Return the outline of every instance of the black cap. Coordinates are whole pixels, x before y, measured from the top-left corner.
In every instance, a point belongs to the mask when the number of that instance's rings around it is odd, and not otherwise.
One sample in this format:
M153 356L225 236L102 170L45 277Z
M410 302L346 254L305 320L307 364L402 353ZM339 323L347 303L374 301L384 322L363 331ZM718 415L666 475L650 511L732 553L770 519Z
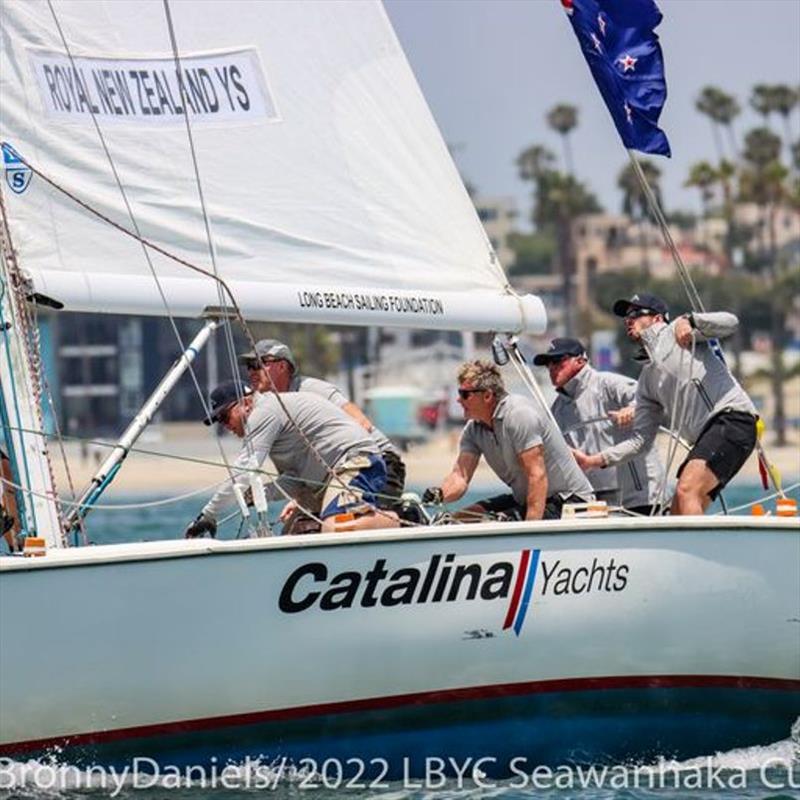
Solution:
M652 294L642 292L633 295L630 300L624 299L617 300L614 304L613 309L613 313L620 317L625 317L631 309L639 309L651 311L655 314L661 314L667 321L669 318L669 310L667 304L660 298Z
M247 386L235 381L227 381L217 386L211 393L209 398L210 414L203 419L204 425L210 425L215 422L219 422L219 415L237 402L243 397L252 394L252 390Z
M567 356L584 356L586 353L584 346L578 339L563 337L553 339L548 349L545 353L537 354L533 360L534 365L539 366L544 366Z

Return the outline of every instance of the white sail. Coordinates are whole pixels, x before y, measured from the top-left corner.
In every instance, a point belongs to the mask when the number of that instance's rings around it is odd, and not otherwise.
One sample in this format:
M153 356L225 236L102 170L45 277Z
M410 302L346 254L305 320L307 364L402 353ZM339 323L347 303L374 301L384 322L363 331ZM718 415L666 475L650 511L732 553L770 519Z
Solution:
M46 2L10 0L2 4L2 52L0 56L1 137L24 161L127 230L134 227L96 127L100 129L142 237L209 272L213 265L185 117L189 120L217 269L251 318L475 329L543 331L547 318L537 298L517 298L510 290L381 4L367 0L301 2L206 0L200 5L173 1L169 5L186 93L181 95L165 7L161 0L53 0L54 15ZM97 218L35 174L23 192L24 167L13 160L5 172L11 231L20 261L40 291L65 302L67 309L162 314L165 308L140 244ZM151 259L173 314L193 315L220 302L216 282L154 252Z

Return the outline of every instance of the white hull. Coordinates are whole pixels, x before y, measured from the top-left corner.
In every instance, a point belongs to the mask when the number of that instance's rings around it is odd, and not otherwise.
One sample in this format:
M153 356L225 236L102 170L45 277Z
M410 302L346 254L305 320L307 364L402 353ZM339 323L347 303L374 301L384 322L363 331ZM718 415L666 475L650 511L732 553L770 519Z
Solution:
M556 692L588 692L596 698L621 689L635 706L642 690L679 690L659 712L676 722L699 712L687 690L723 688L716 711L706 699L701 713L714 715L750 695L762 712L765 731L800 716L800 532L796 520L713 518L670 520L652 520L643 532L640 520L587 520L538 524L490 524L369 534L240 541L155 542L56 551L41 559L0 559L0 754L33 753L56 744L83 746L93 760L110 741L115 759L146 751L192 755L189 733L238 730L237 746L220 755L329 753L336 725L349 718L368 753L399 717L426 706L440 735L451 715L496 697L515 696L532 733L548 723L541 696ZM748 734L733 730L716 743L699 731L695 746L721 747ZM628 754L673 745L668 738L626 745ZM490 715L491 731L503 732L514 714L495 709ZM318 719L326 723L299 732L296 725ZM510 736L508 747L524 747L524 738ZM611 753L609 742L596 741L598 752ZM781 702L762 703L764 692ZM608 719L609 732L623 719ZM590 739L604 735L591 727ZM453 585L459 566L462 583Z

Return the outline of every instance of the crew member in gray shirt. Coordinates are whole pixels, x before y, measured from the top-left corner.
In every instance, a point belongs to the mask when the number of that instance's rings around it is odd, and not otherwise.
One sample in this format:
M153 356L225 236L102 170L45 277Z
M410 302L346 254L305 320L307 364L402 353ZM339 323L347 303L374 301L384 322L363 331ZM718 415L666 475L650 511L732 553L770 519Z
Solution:
M217 422L245 441L233 467L233 479L217 491L185 533L188 538L215 533L219 512L234 500L233 482L245 490L249 487L251 473L269 457L277 470L282 489L321 519L323 532L334 531L334 517L347 511L355 516L348 529L394 528L399 524L396 513L375 508L376 496L382 489L387 475L375 441L351 418L327 401L311 394L261 395L231 380L219 386L210 394L211 413L204 421L207 425Z
M624 431L632 424L635 409L633 405L637 383L634 379L611 372L599 372L590 366L584 345L575 338L555 338L547 351L536 355L532 362L538 366L546 366L557 395L552 406L553 415L568 443L583 452L595 453L621 442L630 434ZM654 513L663 480L664 469L654 447L616 468L590 471L587 476L598 499L643 515Z
M670 425L674 421L675 431L691 448L678 471L678 482L672 504L671 514L702 514L714 498L741 468L755 447L757 415L754 405L709 343L709 339L723 338L735 332L739 322L734 315L726 312L687 314L669 323L669 309L662 299L650 294L638 293L630 299L617 300L613 312L624 319L628 337L641 344L645 363L638 381L633 435L625 441L592 455L576 452L579 464L585 469L617 465L633 458L650 447L661 424Z
M323 380L299 374L293 353L287 345L275 339L263 339L256 342L254 349L238 356L247 369L251 387L256 391L264 393L271 391L284 392L309 392L319 395L343 410L364 428L377 443L387 469L387 481L378 499L378 505L387 508L394 508L404 490L406 469L398 450L384 434L372 424L368 417L333 384Z
M424 503L453 502L464 495L482 456L502 481L511 488L511 493L487 499L462 510L460 519L473 514L503 513L529 520L559 519L564 502L586 502L594 498L591 485L576 463L563 437L544 410L540 410L529 400L506 392L499 370L494 364L479 360L465 363L458 372L458 395L467 423L462 433L457 460L452 470L439 487L428 488L422 497Z

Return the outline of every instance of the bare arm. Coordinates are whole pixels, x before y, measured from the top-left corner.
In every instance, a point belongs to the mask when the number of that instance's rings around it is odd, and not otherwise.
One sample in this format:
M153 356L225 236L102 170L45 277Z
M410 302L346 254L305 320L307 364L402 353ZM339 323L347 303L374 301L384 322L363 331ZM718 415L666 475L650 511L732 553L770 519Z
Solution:
M538 520L543 518L548 487L548 483L543 454L543 445L538 445L522 452L518 456L521 465L527 477L528 485L526 507L526 520Z
M342 410L350 416L362 426L367 432L371 433L375 427L366 415L365 415L357 405L351 402L348 402L342 406Z
M479 462L480 456L474 453L461 451L451 472L446 476L441 485L443 502L451 502L457 500L463 496L467 489Z

